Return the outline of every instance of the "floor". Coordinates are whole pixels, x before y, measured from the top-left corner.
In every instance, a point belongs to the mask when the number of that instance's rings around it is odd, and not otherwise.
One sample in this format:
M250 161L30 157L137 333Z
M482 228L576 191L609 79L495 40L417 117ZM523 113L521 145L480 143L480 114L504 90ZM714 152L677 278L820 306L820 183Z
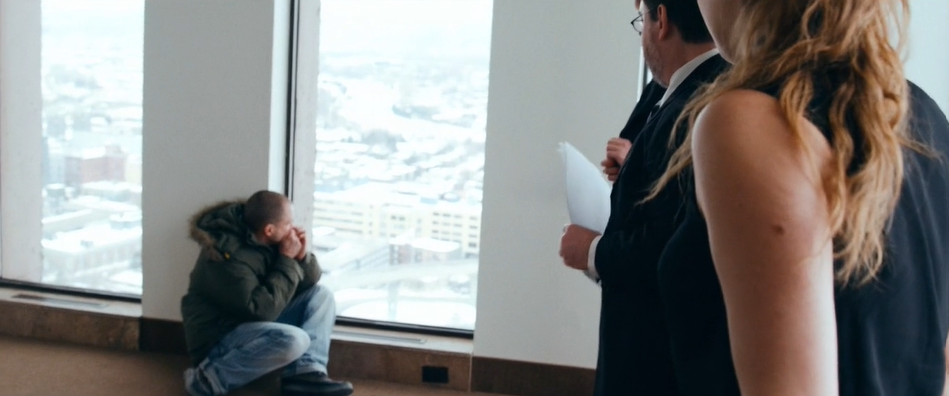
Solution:
M181 373L188 365L188 359L182 356L136 352L126 352L0 336L0 396L33 396L60 395L83 396L163 396L176 395L185 396ZM483 393L468 393L428 387L420 387L361 380L353 380L356 396L491 396ZM268 376L230 394L237 396L250 396L279 395L279 388L276 377Z

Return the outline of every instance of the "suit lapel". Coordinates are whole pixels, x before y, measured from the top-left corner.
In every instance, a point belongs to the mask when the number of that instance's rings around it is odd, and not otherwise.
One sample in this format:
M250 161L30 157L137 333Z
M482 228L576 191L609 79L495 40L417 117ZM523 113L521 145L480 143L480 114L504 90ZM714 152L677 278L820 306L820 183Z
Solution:
M643 142L647 135L652 133L653 129L665 127L665 113L672 104L676 104L675 108L680 112L684 105L702 84L710 82L712 77L718 75L727 65L720 55L715 55L698 66L679 86L656 111L654 115L648 118L636 132L635 139L631 139L632 145L626 160L620 168L618 176L617 183L625 179L624 175L632 164L628 161L633 157L633 152L637 153L638 157L643 157L647 153L639 151L644 150ZM636 110L640 110L638 104Z
M720 55L715 55L701 64L686 78L660 107L654 116L649 119L643 127L644 130L661 117L670 104L679 102L686 103L702 84L710 83L710 76L714 75L716 76L726 67L726 63Z
M652 80L644 90L640 99L637 103L627 123L621 131L619 136L633 142L639 134L646 122L650 111L663 95L665 90L656 82Z

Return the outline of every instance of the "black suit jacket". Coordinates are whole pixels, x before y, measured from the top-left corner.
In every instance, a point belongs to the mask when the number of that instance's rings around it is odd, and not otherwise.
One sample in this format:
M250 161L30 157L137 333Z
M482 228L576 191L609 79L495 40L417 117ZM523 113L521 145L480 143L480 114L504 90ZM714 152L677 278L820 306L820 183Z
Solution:
M643 127L646 123L649 113L662 97L667 90L654 80L651 80L644 88L640 98L633 110L632 114L624 127L618 136L632 142L638 137Z
M673 151L668 144L672 129L684 107L699 87L714 80L728 66L720 56L714 56L700 65L685 79L647 123L645 118L659 97L651 104L638 105L622 134L633 137L633 145L621 169L611 194L611 216L596 249L595 264L602 286L599 350L595 394L601 396L669 395L670 389L676 389L669 340L658 290L657 267L661 253L677 227L677 216L683 200L679 186L672 182L655 201L639 204L647 195L652 185L664 172ZM686 132L680 128L680 137ZM641 107L646 107L644 116Z

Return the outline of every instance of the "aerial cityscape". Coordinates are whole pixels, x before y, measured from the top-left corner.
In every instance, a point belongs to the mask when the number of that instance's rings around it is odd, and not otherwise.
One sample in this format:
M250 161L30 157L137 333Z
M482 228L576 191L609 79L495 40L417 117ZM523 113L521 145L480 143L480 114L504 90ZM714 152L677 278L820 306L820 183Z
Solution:
M43 169L44 194L43 223L43 282L79 288L141 295L142 104L144 9L143 1L117 1L76 2L43 0L42 46L41 50L44 136Z

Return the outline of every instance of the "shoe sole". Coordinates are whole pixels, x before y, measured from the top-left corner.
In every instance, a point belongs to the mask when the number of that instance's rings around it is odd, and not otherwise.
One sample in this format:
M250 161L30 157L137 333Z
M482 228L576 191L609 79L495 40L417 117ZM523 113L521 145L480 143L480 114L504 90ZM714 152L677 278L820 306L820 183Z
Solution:
M281 394L284 396L347 396L352 395L353 391L352 389L341 389L333 391L327 392L318 392L311 389L299 388L294 386L289 388L285 387L281 389Z

